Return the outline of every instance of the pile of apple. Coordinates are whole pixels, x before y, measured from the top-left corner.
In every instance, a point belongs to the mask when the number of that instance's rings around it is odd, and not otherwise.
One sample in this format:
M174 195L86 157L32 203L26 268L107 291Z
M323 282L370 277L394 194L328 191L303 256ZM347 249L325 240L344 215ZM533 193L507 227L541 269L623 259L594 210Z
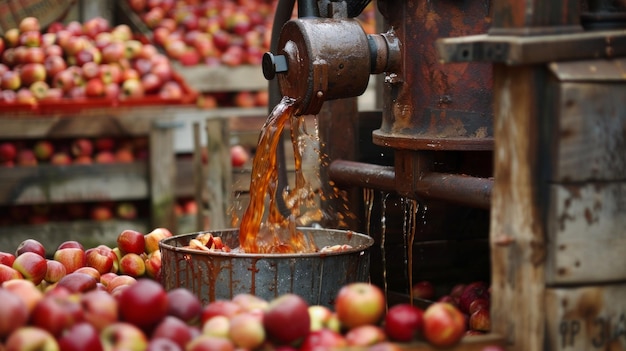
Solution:
M75 202L48 204L36 204L12 205L0 207L0 226L31 225L36 225L51 222L58 222L84 220L99 221L106 221L115 219L126 220L134 220L141 216L143 212L143 206L137 202L125 201L102 201L98 202Z
M33 17L27 17L21 20L18 27L7 30L0 41L0 102L5 103L18 103L34 105L43 100L56 101L66 98L107 98L113 100L140 98L150 95L159 97L164 100L180 100L185 92L179 81L175 79L170 62L166 55L160 53L154 45L137 40L128 25L119 25L112 27L106 19L99 17L90 19L83 23L72 21L66 25L58 22L52 24L43 33L38 19Z
M167 55L185 65L194 65L199 64L237 66L243 64L260 65L263 53L269 50L270 37L276 0L229 1L217 0L194 1L186 0L127 0L131 8L153 32L153 41L164 49Z
M0 166L6 167L21 166L35 166L41 164L63 165L78 164L92 164L131 163L138 159L145 159L148 154L148 139L143 137L133 138L118 138L100 137L95 138L53 139L49 140L45 139L33 140L7 140L0 142Z
M444 295L436 297L434 285L430 281L424 280L414 284L412 288L412 293L413 297L427 300L435 300L439 302L446 302L458 308L464 315L467 322L467 334L478 335L486 333L491 330L490 308L491 298L490 288L486 282L482 281L475 281L468 284L460 283L455 285Z

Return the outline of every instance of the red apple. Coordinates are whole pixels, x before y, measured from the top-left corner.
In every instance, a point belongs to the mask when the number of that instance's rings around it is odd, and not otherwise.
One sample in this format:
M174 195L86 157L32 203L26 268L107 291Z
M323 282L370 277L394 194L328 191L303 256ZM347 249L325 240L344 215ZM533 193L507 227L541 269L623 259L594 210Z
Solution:
M26 306L28 310L29 315L34 309L37 303L42 299L44 295L40 289L31 281L23 279L12 279L14 280L9 280L2 283L2 288L3 288L11 292L22 300Z
M137 278L144 276L146 272L146 267L144 259L140 255L133 253L128 253L123 255L119 261L119 273L127 275Z
M79 268L86 266L86 257L85 250L80 248L72 247L64 247L66 248L58 249L55 251L53 256L54 260L61 262L66 268L66 271L68 274L73 272Z
M71 70L67 69L58 72L53 76L52 87L60 89L65 93L69 93L75 85L75 81L74 74Z
M480 309L484 309L489 310L490 306L490 302L488 299L482 298L478 298L470 303L469 307L468 312L470 315L476 311Z
M8 161L12 161L16 158L17 154L17 149L14 143L9 141L5 141L0 143L0 161L4 162Z
M92 276L88 274L79 272L74 272L68 274L62 278L58 281L56 286L64 288L73 293L90 291L96 289L97 285L97 280Z
M50 163L53 165L68 165L72 163L72 160L70 156L67 152L63 151L59 151L54 153L50 159Z
M46 70L45 66L41 63L27 63L22 66L20 73L20 77L21 81L24 86L30 86L34 82L39 81L43 81L47 78Z
M57 282L63 277L67 274L65 266L61 262L54 260L49 259L47 262L47 269L44 278L45 281L51 284L53 284Z
M179 100L183 98L184 92L183 88L178 82L172 81L166 81L162 86L158 93L160 98L166 100Z
M295 294L286 293L269 302L268 306L263 315L263 325L267 333L267 337L277 345L285 345L300 341L310 332L310 318L308 310L308 303L301 297Z
M475 311L470 315L469 320L469 329L474 330L485 332L489 332L491 328L491 322L489 310L482 308L484 309L479 309Z
M148 254L144 261L145 267L145 274L149 277L154 279L160 282L161 276L162 260L161 251L157 250L152 252L153 253Z
M58 339L60 350L67 351L83 351L87 350L94 351L103 351L104 347L97 329L92 324L85 322L81 322L73 325L62 335Z
M139 98L145 95L141 81L139 78L130 78L132 79L127 79L123 81L121 89L121 98Z
M90 216L92 220L97 221L106 221L112 219L114 215L112 209L106 204L95 204L91 209Z
M105 95L105 86L101 79L96 77L95 77L88 80L85 87L85 93L87 97L93 98L97 98L104 97Z
M203 308L202 315L202 324L206 323L210 319L216 316L223 316L231 318L237 314L241 313L243 310L241 306L231 300L222 300L218 299L209 303Z
M308 309L310 320L311 326L310 330L314 331L322 329L330 329L337 332L340 332L341 326L336 314L329 308L325 306L321 305L311 305Z
M47 265L46 258L36 253L32 252L24 252L16 257L12 267L19 272L20 272L25 279L30 281L34 284L37 285L42 281L45 276L47 269Z
M134 324L144 330L152 330L167 315L168 305L168 301L167 294L163 286L156 282L147 278L137 279L137 282L129 286L122 291L118 297L120 316L121 320Z
M69 293L48 293L38 302L31 314L29 323L34 326L41 328L49 332L56 337L61 336L64 331L82 319L82 310L78 300L75 296L70 296Z
M4 252L0 251L0 264L3 264L8 266L12 266L16 256L13 254L8 252Z
M245 349L255 349L261 346L265 342L266 334L261 316L255 313L249 312L243 312L232 317L230 321L229 332L229 338L234 342L237 347Z
M19 149L17 155L16 164L20 166L35 166L38 164L37 159L33 151L29 149ZM32 97L35 102L34 97L31 92L27 89L21 89L18 92L18 101L19 101L21 92L27 92Z
M22 58L22 63L35 63L42 64L45 62L46 56L44 49L40 47L27 47L23 52L24 54Z
M18 41L19 45L30 48L36 47L39 48L42 44L42 36L40 32L38 31L32 31L28 30L30 31L26 31L20 32L18 39Z
M375 285L362 282L350 283L342 287L337 294L334 304L337 316L343 327L348 329L367 324L377 324L383 315L386 307L385 297L381 289Z
M100 290L91 290L80 295L80 303L82 307L84 320L94 326L99 332L109 325L117 322L119 317L117 300L110 294L106 291Z
M148 342L147 347L145 351L183 351L186 349L181 348L177 343L169 339L162 337L151 337Z
M119 248L123 254L130 253L140 254L144 253L145 245L145 239L144 234L140 232L135 230L128 229L122 231L118 236L116 241Z
M34 239L24 239L18 246L16 250L15 256L18 256L26 252L32 252L37 254L42 257L46 257L46 252L45 248L42 243Z
M46 70L46 77L54 77L60 72L67 69L67 64L62 56L47 56L44 62L44 66Z
M195 335L192 328L186 323L177 317L170 315L166 315L155 327L151 334L151 338L166 338L174 341L182 350L192 340Z
M21 19L18 25L19 32L33 31L40 32L41 30L41 26L38 17L28 16Z
M456 344L463 336L466 330L466 319L462 312L454 306L448 303L436 302L427 307L423 315L423 335L426 340L433 345L439 347L450 347Z
M97 282L100 280L100 276L101 276L97 269L88 266L84 266L77 269L74 273L81 273L89 275L93 277Z
M72 141L71 146L71 152L74 157L83 156L91 156L93 152L93 144L91 140L84 138L79 138Z
M348 346L353 347L367 347L384 341L388 338L384 330L380 326L374 325L361 325L363 326L356 327L349 330L344 336Z
M429 281L420 281L413 284L412 289L412 294L414 298L418 298L422 299L431 300L435 297L435 290L433 284Z
M108 284L105 284L108 292L111 293L115 289L121 286L130 286L136 283L137 279L133 277L126 275L117 275L117 274L111 278Z
M7 339L5 345L7 351L18 351L16 350L25 351L56 351L60 350L58 343L54 336L44 329L32 326L25 326L14 331Z
M415 339L419 334L420 336L423 328L423 310L410 304L404 303L403 304L393 305L388 311L385 317L384 328L386 333L391 340L402 342L409 342Z
M226 338L207 335L200 335L192 340L186 347L185 351L235 351L236 349L234 343L230 339Z
M0 339L4 340L9 335L15 330L24 326L28 322L29 316L29 312L27 307L23 300L22 300L12 292L3 288L0 288L0 301L3 301L0 305Z
M5 90L7 89L11 90L16 91L22 86L22 81L19 72L11 70L3 73L0 79L0 87Z
M104 245L100 245L100 246L88 249L85 252L86 265L95 268L101 275L105 273L113 271L114 263L117 259L116 255L109 248Z
M329 329L320 329L312 332L306 337L299 350L304 351L325 350L340 349L344 348L348 346L347 342L343 335L339 333Z
M106 351L107 350L146 350L148 343L148 339L145 333L134 324L120 321L111 324L104 328L100 333L100 337Z
M235 145L230 148L231 160L231 162L233 167L240 167L244 165L248 161L250 157L249 154L243 146L239 145Z
M174 316L180 319L190 325L199 325L201 321L203 310L202 305L197 295L196 295L186 288L175 288L167 292L168 298L168 315Z
M459 309L465 313L469 313L469 307L472 302L477 299L481 298L489 300L490 296L489 295L488 286L485 282L477 281L467 285L461 294L459 298Z
M217 337L228 338L228 332L230 328L230 321L229 317L223 316L218 315L211 318L204 323L202 327L201 331L203 335L208 335Z

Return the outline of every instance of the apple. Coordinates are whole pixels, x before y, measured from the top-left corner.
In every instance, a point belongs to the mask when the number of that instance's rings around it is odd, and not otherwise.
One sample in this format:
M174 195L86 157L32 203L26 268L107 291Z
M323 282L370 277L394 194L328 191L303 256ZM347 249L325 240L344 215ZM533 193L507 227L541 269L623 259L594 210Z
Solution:
M489 300L490 296L489 293L488 286L485 282L481 281L477 281L471 283L466 286L463 291L459 297L459 309L465 313L469 313L469 307L471 303L475 300L480 298Z
M3 340L15 330L27 324L29 317L29 312L27 307L23 300L22 300L12 292L3 288L0 288L0 301L3 301L0 305L0 340Z
M62 335L58 339L58 343L61 350L66 351L82 351L86 350L95 351L105 351L98 331L92 324L85 322L81 322L73 325Z
M35 166L38 164L37 160L33 151L29 149L20 149L17 155L16 164L20 166ZM24 88L19 90L17 94L18 96L18 102L25 103L30 103L21 100L20 96L25 96L29 94L31 98L35 101L34 97L31 92L27 89Z
M59 281L63 277L67 274L65 266L59 261L47 259L47 268L45 276L44 275L44 280L49 283L53 284Z
M167 315L168 307L168 301L167 294L162 285L150 279L142 278L135 283L125 288L120 294L118 298L120 316L121 320L134 324L143 330L152 330Z
M0 264L3 264L8 266L12 266L16 256L14 254L7 252L0 251Z
M18 41L19 45L29 48L39 48L42 44L42 34L38 31L32 31L24 31L19 33Z
M46 56L44 49L40 47L29 47L24 50L19 52L23 52L23 57L21 57L22 63L26 64L27 63L31 63L44 64Z
M105 85L100 78L95 77L88 80L85 86L85 93L87 97L91 98L95 98L104 97L105 95Z
M264 311L268 305L267 301L259 297L249 293L239 293L232 298L232 301L240 306L243 312L253 312Z
M490 302L488 299L482 298L477 298L477 299L471 302L468 309L468 312L470 315L476 311L480 309L485 309L489 310L490 306Z
M263 315L263 325L269 339L274 343L278 345L283 345L295 343L302 340L310 331L310 316L308 310L308 303L301 297L295 294L288 293L280 296L270 301Z
M100 337L105 350L146 350L148 343L148 339L145 333L135 325L131 323L119 321L106 326L100 333Z
M5 347L7 351L30 351L28 350L36 351L61 351L57 341L54 336L44 329L33 326L25 326L14 331L6 340Z
M65 69L56 73L53 77L52 83L52 87L60 89L65 93L69 93L73 89L75 85L75 80L73 70Z
M18 91L22 85L22 81L19 72L11 70L3 73L0 79L0 87L5 90L7 89L15 91Z
M450 347L456 344L463 336L466 330L466 319L462 312L452 304L441 302L435 302L427 307L423 315L423 336L428 342L437 347Z
M116 140L112 138L108 137L99 137L94 140L93 144L96 150L101 151L113 151L116 145ZM101 65L101 67L108 66L110 65Z
M229 330L229 338L234 342L237 347L245 349L255 349L261 346L265 341L266 337L266 333L262 319L263 318L256 313L250 312L243 312L232 317L230 321Z
M175 288L167 292L168 298L168 307L167 314L178 318L190 325L199 325L201 321L203 310L202 304L197 295L196 295L186 288Z
M140 255L133 253L128 253L123 255L119 262L119 272L122 274L128 275L136 278L144 276L146 272L146 267L144 259Z
M33 310L36 305L44 296L41 290L31 281L23 279L12 279L14 280L9 280L2 283L2 287L20 298L25 304L28 310L29 315Z
M46 77L54 77L60 72L67 69L67 64L65 60L64 60L62 56L56 56L47 56L44 62L44 66L46 70Z
M478 309L471 314L469 318L469 329L474 330L485 332L489 332L490 330L491 322L489 310L482 308L483 309Z
M19 32L24 33L22 32L33 31L40 32L41 30L41 26L38 17L28 16L21 19L18 25Z
M301 351L327 350L344 348L348 346L347 342L344 336L339 333L329 329L322 329L315 331L313 331L307 335L299 349Z
M72 155L75 157L82 156L91 156L93 153L93 144L91 140L84 138L79 138L74 140L73 140L70 147Z
M10 280L17 279L23 279L23 275L21 273L10 266L5 264L0 264L0 284Z
M216 316L224 316L230 319L237 314L243 312L243 308L237 303L230 300L225 300L219 299L213 301L209 303L204 307L202 311L202 315L201 319L203 324L212 318Z
M24 279L31 281L33 284L38 285L42 281L45 276L47 269L47 263L46 258L36 253L32 252L25 252L17 256L12 266L14 269L21 273Z
M83 266L75 270L76 273L83 273L91 276L97 281L99 281L101 276L98 270L92 267L87 266Z
M86 256L85 252L82 248L72 247L66 247L64 248L58 249L54 252L53 256L54 260L61 262L65 267L68 274L73 272L79 268L86 266Z
M132 285L136 283L137 279L133 277L126 275L119 275L115 274L115 276L110 276L111 278L109 282L105 284L108 293L113 293L113 290L119 287L127 287Z
M226 338L207 335L200 335L192 340L186 347L185 351L235 351L236 349L234 343L230 339Z
M145 245L145 239L144 234L136 230L126 229L121 232L118 236L116 240L118 246L122 254L132 253L139 254L137 255L144 253Z
M434 299L435 295L435 290L433 284L429 281L420 281L413 284L411 291L412 291L412 296L415 298L430 300Z
M40 242L34 239L25 239L20 243L16 249L15 256L18 256L26 252L32 252L37 254L42 257L46 257L46 251L44 245Z
M53 154L50 159L50 164L55 165L68 165L72 163L72 160L70 156L67 152L63 151L58 151Z
M97 280L91 275L85 273L77 272L72 272L74 273L69 273L62 278L56 283L56 287L61 287L73 293L85 292L93 290L97 288Z
M324 328L333 330L340 333L341 326L336 314L329 308L325 306L321 305L312 305L308 307L310 319L310 330L313 331L319 330Z
M22 66L20 73L20 77L21 81L24 86L29 86L33 83L37 81L45 81L47 76L45 66L41 63L27 63Z
M121 98L139 98L144 96L145 94L140 78L130 78L132 79L127 79L123 81L121 89Z
M202 326L202 334L207 335L219 337L228 338L228 334L230 327L230 321L229 317L218 315L211 318L205 322Z
M95 268L101 275L113 271L114 263L117 259L117 257L110 248L104 245L99 245L99 246L85 250L85 254L86 264L87 266Z
M146 253L150 253L154 251L159 250L159 242L164 239L172 236L172 234L169 230L165 228L160 227L154 229L149 233L144 235L144 239L145 245L144 250Z
M386 308L386 304L384 295L381 289L377 286L369 283L361 282L356 282L347 284L340 288L335 300L334 305L337 316L342 326L348 329L367 324L377 324L380 320Z
M80 302L83 312L83 319L95 327L99 331L103 330L105 327L118 321L119 317L118 306L117 300L110 294L106 291L100 290L90 290L80 295Z
M374 325L363 325L350 329L344 336L348 346L353 347L367 347L384 341L388 338L384 330L380 326Z
M51 333L54 337L58 337L62 335L64 331L82 319L82 310L77 297L66 293L51 293L45 294L43 298L38 302L31 314L29 324L41 328Z
M16 158L17 154L17 149L14 143L9 141L4 141L0 143L0 161L4 162L8 161L12 161Z
M122 219L131 220L137 218L137 209L135 205L133 203L129 202L120 202L119 204L118 202L116 209L116 213L117 217Z
M195 335L191 327L184 321L172 315L166 315L155 327L151 334L151 338L166 338L173 341L182 349L184 349L187 343L191 341Z
M183 351L186 349L181 348L178 344L171 340L166 338L160 337L151 337L148 342L147 347L145 351Z
M161 251L157 250L147 255L147 256L144 260L145 270L145 274L149 277L158 281L160 281L161 277L162 259Z
M54 147L52 143L48 140L39 140L33 145L33 150L37 159L40 161L47 161L51 158L54 153ZM38 83L48 84L44 82L40 82Z
M111 219L115 216L114 215L112 210L108 204L96 204L91 208L90 213L90 218L95 221L106 221ZM90 160L89 156L87 158Z
M419 334L420 336L423 328L423 310L417 307L407 303L402 303L393 306L388 310L384 320L384 329L388 337L392 340L403 342L409 342L415 339Z

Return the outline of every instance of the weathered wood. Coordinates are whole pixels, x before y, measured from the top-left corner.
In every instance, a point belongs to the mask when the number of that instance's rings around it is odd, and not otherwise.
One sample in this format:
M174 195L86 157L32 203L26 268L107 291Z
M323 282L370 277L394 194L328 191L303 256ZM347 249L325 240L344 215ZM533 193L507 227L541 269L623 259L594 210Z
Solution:
M206 175L207 173L202 154L204 154L203 150L200 123L196 121L193 125L193 142L194 148L192 160L192 165L193 175L191 179L193 179L194 189L193 195L198 208L196 215L195 231L203 231L209 229L205 227L205 221L207 209L205 207L205 203L209 206L213 204L214 199L210 196L207 187ZM212 155L206 154L207 159Z
M573 350L577 351L598 350L626 350L626 284L622 284L590 286L569 288L551 288L546 290L545 316L547 321L546 325L547 341L546 350L560 351Z
M195 90L205 92L253 91L266 90L268 86L268 82L263 76L262 70L260 65L243 65L235 67L198 65L192 66L184 66L177 62L172 63L174 68L181 76L186 83Z
M207 119L206 124L208 159L207 185L208 192L212 200L209 204L210 215L209 224L212 229L223 229L231 226L227 217L232 201L232 167L230 155L229 130L227 121L223 119Z
M0 167L0 204L8 205L84 201L102 201L140 199L149 196L148 166L146 162L135 162L131 164L91 165L70 165L64 166L42 165L35 167L16 167L12 168Z
M560 83L560 96L559 127L552 139L558 144L555 156L555 165L552 177L553 182L578 182L594 180L626 180L626 107L624 103L626 96L626 85L620 84L573 82ZM578 77L568 77L574 80Z
M173 232L177 232L177 222L174 210L175 200L174 186L176 177L174 146L172 126L164 122L169 120L165 115L159 120L154 122L149 134L150 154L150 194L152 225L155 227L164 227Z
M546 284L598 284L613 281L626 280L626 209L626 182L614 182L610 183L589 183L570 185L551 185L551 206L547 219L548 231L546 273Z
M495 143L494 158L494 185L492 199L490 237L492 272L492 302L491 309L493 332L503 336L511 350L542 350L544 345L545 321L545 237L543 203L540 179L536 171L545 153L541 153L540 130L544 116L550 113L550 109L541 98L545 92L545 72L530 66L514 67L494 65L494 91L499 92L495 95L494 126Z

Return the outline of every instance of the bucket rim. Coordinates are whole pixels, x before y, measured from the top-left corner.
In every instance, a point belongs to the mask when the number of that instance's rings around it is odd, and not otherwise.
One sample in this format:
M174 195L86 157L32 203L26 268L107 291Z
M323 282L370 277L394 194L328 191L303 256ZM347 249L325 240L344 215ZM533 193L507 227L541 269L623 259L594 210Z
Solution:
M359 237L365 240L365 243L359 245L346 250L325 252L295 253L253 253L237 252L205 251L175 246L168 243L173 242L181 238L198 236L198 234L232 232L238 232L239 228L228 228L194 232L175 235L164 239L159 242L159 247L162 251L165 249L179 253L184 253L196 255L216 256L221 257L256 258L296 258L336 256L362 252L367 250L374 245L374 239L368 235L349 230L302 227L295 228L305 232L330 232L338 234L345 234Z

